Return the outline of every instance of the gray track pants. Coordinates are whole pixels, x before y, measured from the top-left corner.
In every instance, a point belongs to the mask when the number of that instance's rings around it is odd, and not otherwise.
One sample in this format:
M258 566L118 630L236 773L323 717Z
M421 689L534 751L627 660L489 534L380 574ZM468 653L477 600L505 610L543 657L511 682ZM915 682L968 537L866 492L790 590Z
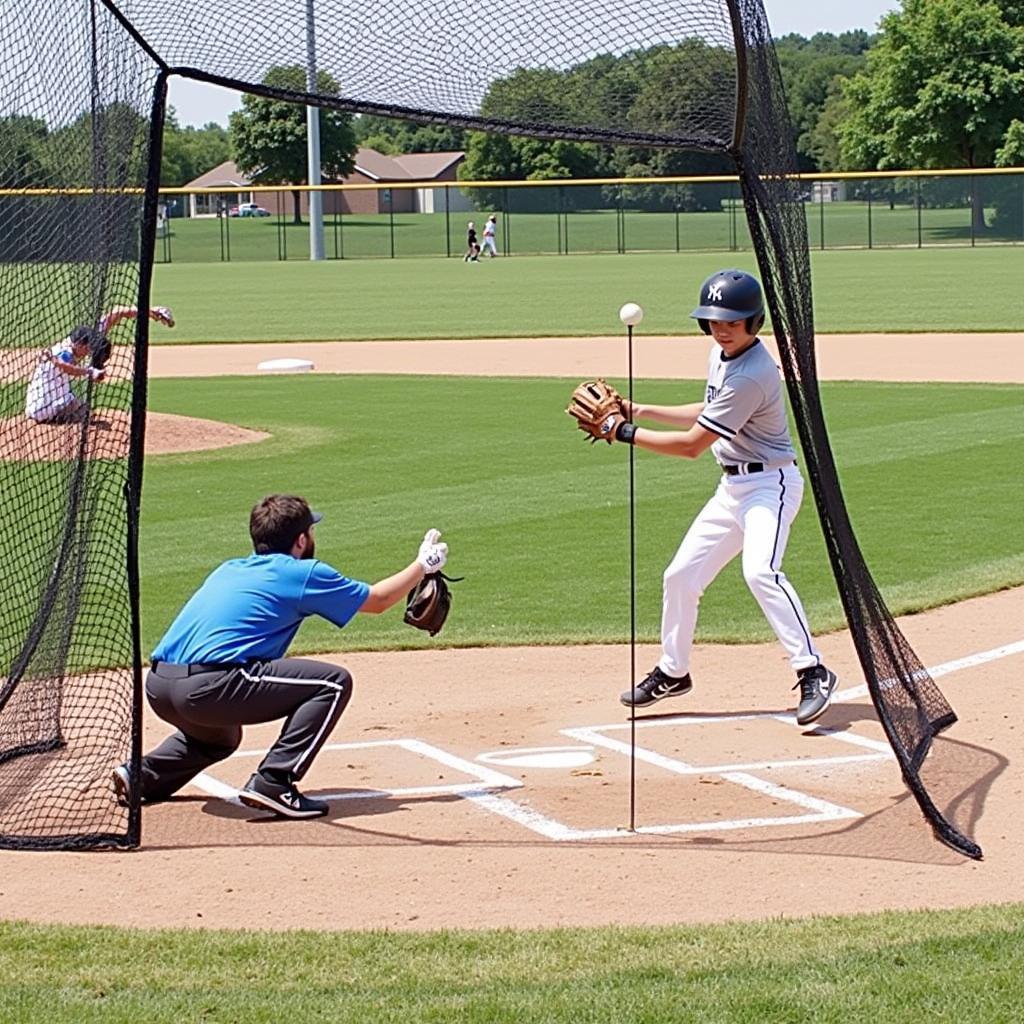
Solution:
M200 772L234 752L241 742L243 725L286 719L279 737L258 767L285 774L293 780L301 779L342 714L351 696L352 678L344 668L308 659L287 658L249 663L244 666L186 666L157 663L147 676L144 688L154 712L179 730L142 758L141 773L142 799L159 800L170 796Z

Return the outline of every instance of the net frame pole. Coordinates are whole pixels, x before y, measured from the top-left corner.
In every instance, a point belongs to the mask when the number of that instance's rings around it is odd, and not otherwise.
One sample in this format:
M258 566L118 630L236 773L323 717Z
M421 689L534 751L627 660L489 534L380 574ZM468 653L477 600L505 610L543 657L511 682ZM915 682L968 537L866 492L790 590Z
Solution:
M131 609L132 691L131 750L129 761L130 778L140 779L142 748L142 712L144 697L140 610L139 524L143 478L148 380L149 317L140 315L135 320L135 344L128 470L124 493L128 526L126 565ZM164 67L158 74L153 89L147 162L147 175L142 214L137 309L149 310L155 259L157 210L159 203L159 186L167 105L168 70ZM141 787L137 784L132 787L129 808L128 839L135 848L141 844Z

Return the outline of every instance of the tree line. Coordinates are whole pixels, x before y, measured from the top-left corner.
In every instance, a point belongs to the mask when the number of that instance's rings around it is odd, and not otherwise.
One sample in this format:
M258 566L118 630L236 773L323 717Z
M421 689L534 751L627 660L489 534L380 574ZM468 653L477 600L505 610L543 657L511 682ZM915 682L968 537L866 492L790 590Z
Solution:
M902 0L900 8L884 16L875 35L862 31L781 36L776 46L800 169L808 172L1024 166L1024 0ZM491 83L479 107L484 117L529 122L634 126L643 131L676 130L731 80L733 55L699 39L622 54L602 55L565 70L522 69ZM324 174L337 179L351 172L359 145L386 153L466 151L459 173L462 180L560 180L577 178L685 176L732 172L727 157L699 151L542 140L345 114L321 108L321 147ZM179 126L172 110L164 135L161 183L166 187L182 185L229 158L256 184L304 183L306 176L306 127L304 107L247 93L226 129L213 123L197 128ZM115 104L103 112L105 134L112 141L98 157L90 142L91 114L54 132L34 116L0 119L6 150L13 155L5 187L93 179L102 157L101 175L136 180L144 173L145 123L128 105ZM712 189L669 191L637 188L631 197L651 209L668 202L687 209L718 208L721 196ZM295 93L305 90L305 71L298 65L271 68L263 84ZM323 96L340 95L339 83L321 71L316 85ZM984 230L984 200L974 190L975 227ZM479 202L492 207L497 196L481 193ZM941 201L942 187L935 186L931 201Z

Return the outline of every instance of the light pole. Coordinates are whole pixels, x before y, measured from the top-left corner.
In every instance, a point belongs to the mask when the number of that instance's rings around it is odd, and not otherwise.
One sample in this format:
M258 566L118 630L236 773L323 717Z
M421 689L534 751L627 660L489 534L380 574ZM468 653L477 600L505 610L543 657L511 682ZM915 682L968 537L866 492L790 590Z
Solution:
M310 105L307 109L308 165L307 179L310 186L321 185L321 172L319 107ZM308 194L310 245L310 260L321 260L325 259L322 196L322 192L311 190ZM317 76L315 43L314 0L306 0L307 72L307 92L315 94Z

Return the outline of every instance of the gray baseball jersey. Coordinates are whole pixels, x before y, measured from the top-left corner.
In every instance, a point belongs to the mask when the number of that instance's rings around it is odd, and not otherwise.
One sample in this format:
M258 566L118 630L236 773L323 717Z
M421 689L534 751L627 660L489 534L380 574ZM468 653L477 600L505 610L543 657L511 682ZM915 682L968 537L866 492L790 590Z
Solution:
M779 370L770 354L759 340L739 355L729 358L716 343L710 353L705 406L697 421L703 428L720 435L710 448L719 464L758 462L774 467L794 459L795 452L789 432Z

